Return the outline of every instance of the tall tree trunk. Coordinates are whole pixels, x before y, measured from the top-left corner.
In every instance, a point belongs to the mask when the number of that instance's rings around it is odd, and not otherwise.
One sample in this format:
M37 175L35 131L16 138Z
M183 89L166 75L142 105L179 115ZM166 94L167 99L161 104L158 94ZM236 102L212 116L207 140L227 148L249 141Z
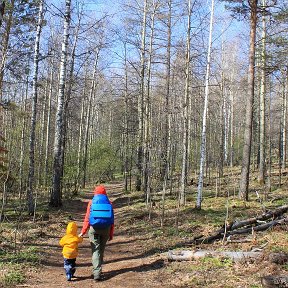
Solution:
M5 1L3 0L1 4L0 5L0 26L1 28L4 13L5 11Z
M172 0L168 0L168 5L169 13L168 11L167 34L167 59L166 66L167 64L166 77L166 90L164 102L164 120L163 153L161 159L162 160L161 175L163 179L162 201L161 214L161 226L163 227L164 223L166 190L167 186L169 169L169 148L170 124L169 119L170 115L169 110L170 88L171 76L171 47L172 25ZM171 162L170 165L171 168Z
M235 90L233 86L230 89L229 95L230 103L230 167L232 168L234 164L234 156L235 152L234 143L234 96ZM234 80L235 71L232 68L231 82ZM235 65L235 61L233 61L234 66Z
M46 138L46 132L45 128L47 127L47 111L49 95L49 89L50 87L49 78L47 78L46 81L45 89L44 96L45 94L43 107L42 111L41 122L40 141L39 153L38 157L40 161L38 161L37 183L38 187L43 184L43 180L45 176L44 172L43 174L44 168L44 163L42 160L45 153L44 148L45 150L44 144L45 146Z
M125 129L124 132L124 191L127 192L128 190L128 182L129 152L129 148L128 143L129 145L128 136L129 138L129 133L128 128L129 130L128 107L128 74L127 55L127 46L125 42L124 46L124 50L125 72L125 82L124 101L125 105L124 124Z
M206 152L206 126L208 107L209 86L210 70L211 55L212 39L213 26L214 16L214 0L212 0L211 3L211 13L210 20L209 37L208 46L207 59L207 63L205 81L205 98L203 115L202 126L201 144L200 149L200 161L199 176L197 192L196 208L201 210L202 196L203 185L204 173L205 160Z
M189 110L190 104L189 106L190 78L190 56L191 34L191 17L192 11L191 4L191 0L188 0L188 19L187 28L186 57L185 64L186 68L185 75L185 93L183 107L184 108L183 115L183 141L182 150L183 148L182 160L181 183L179 195L179 204L184 206L185 202L185 190L187 182L187 178L188 144L188 129L189 123L188 125Z
M78 18L78 23L75 34L74 38L74 42L72 47L70 63L70 69L67 77L68 81L67 89L65 97L63 115L63 138L61 148L61 154L62 178L64 175L65 152L67 137L67 132L68 118L67 116L68 112L68 108L71 97L73 84L73 79L75 60L75 54L78 41L79 30L80 28L81 17Z
M48 104L47 110L47 114L46 133L46 137L45 158L44 162L45 172L45 177L44 184L45 182L45 187L47 187L49 175L49 166L50 144L50 140L51 116L52 99L53 89L53 78L54 80L53 73L53 61L52 61L50 69L49 84Z
M265 180L265 158L266 160L265 151L265 130L266 126L265 121L265 116L266 110L265 106L266 98L266 17L263 13L262 20L262 38L261 65L261 69L260 92L260 125L259 123L260 128L259 155L259 170L258 181L261 185L264 184ZM262 6L264 10L266 6L266 0L262 0Z
M62 205L61 184L62 179L61 178L63 169L61 155L62 143L63 139L64 119L63 120L64 113L65 91L66 73L68 46L69 32L71 16L71 0L66 0L66 5L64 19L64 27L62 47L61 55L59 83L58 96L58 103L56 117L55 130L54 153L53 173L53 177L52 190L50 200L50 205L54 207L58 207Z
M252 140L252 130L253 116L254 94L255 60L255 45L256 35L257 13L257 4L258 0L253 0L250 2L251 7L250 30L250 39L249 58L248 83L248 88L246 102L245 130L244 135L244 143L242 161L242 166L239 191L239 196L244 200L248 200L249 177L250 169L251 148Z
M86 120L85 129L84 141L83 170L83 177L82 186L84 189L86 185L87 171L87 167L88 151L89 137L90 127L90 123L93 97L94 97L96 84L96 75L98 62L99 52L99 50L96 55L92 80L91 88L87 105L88 105L87 110Z
M150 26L151 26L149 46L149 54L147 68L147 91L145 95L144 108L144 144L143 167L143 190L146 196L146 206L150 201L150 187L148 187L149 178L151 178L151 170L148 168L152 166L150 162L151 157L150 153L151 153L151 103L150 95L151 87L152 62L153 54L154 29L155 20L155 16L158 4L153 2L153 11L151 17L151 22Z
M226 140L227 124L227 103L226 98L225 87L224 66L224 42L222 38L221 49L221 83L220 87L221 95L221 102L222 100L221 107L220 115L221 127L221 134L219 154L219 162L218 166L219 174L219 178L223 177L223 172L224 160L226 164L227 156L226 158L227 152L227 144Z
M15 2L14 0L11 0L9 7L8 14L7 22L4 36L2 40L2 47L1 56L2 58L0 64L0 102L2 99L3 85L4 71L6 64L8 48L9 44L10 34L12 26L13 20L13 14ZM4 7L2 2L2 9L4 14L4 10L5 6Z
M86 82L84 85L83 98L81 101L81 112L79 126L79 134L78 143L77 162L77 178L76 176L77 182L77 187L81 186L80 185L80 179L82 164L82 147L83 143L82 139L83 131L83 125L84 115L85 103L84 99L86 92L85 94L86 86Z
M282 169L285 169L286 167L286 153L287 129L287 89L288 91L287 82L287 78L288 72L284 70L283 71L283 105L282 116L283 120L282 121L282 151L281 155L282 155L281 163L282 165Z
M32 97L33 101L32 108L31 125L30 132L29 155L29 170L28 177L27 198L28 211L31 216L34 212L34 206L33 193L35 164L34 160L35 148L35 135L37 115L38 88L38 71L39 55L40 39L44 12L43 11L44 2L45 1L41 0L39 4L39 10L37 28L35 41L34 54L34 60L33 83L33 95Z
M21 141L21 148L19 166L19 176L20 180L19 195L19 200L20 198L21 200L25 185L24 182L26 183L26 177L24 181L24 159L26 150L25 143L26 133L27 125L27 121L26 117L23 117L22 122ZM29 83L28 75L26 78L25 89L25 97L24 95L22 102L23 108L22 112L26 113L28 93Z
M145 83L145 58L146 36L146 32L147 4L147 0L144 0L143 17L142 28L141 51L141 73L140 71L141 82L140 93L138 97L138 124L137 147L137 170L136 181L135 185L136 191L140 191L141 189L142 183L142 174L143 162L142 164L143 156L143 136L144 130L143 132L144 110L144 105Z

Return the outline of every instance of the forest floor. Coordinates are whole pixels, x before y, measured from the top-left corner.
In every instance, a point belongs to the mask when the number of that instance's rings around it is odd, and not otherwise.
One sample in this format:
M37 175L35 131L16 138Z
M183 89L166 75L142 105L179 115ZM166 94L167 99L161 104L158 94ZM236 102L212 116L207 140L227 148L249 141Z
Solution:
M187 198L186 208L181 209L178 220L179 226L175 226L176 213L175 202L168 198L166 202L165 221L164 229L160 227L160 203L156 201L150 218L141 194L133 193L128 194L123 192L123 187L121 183L114 183L105 185L115 208L115 235L113 240L108 242L105 252L103 271L103 281L95 283L91 276L91 248L86 234L83 243L79 245L79 255L77 259L77 267L76 277L70 282L66 281L59 239L64 235L67 223L72 220L77 222L80 231L88 200L92 198L92 192L82 191L77 199L67 199L63 201L63 208L52 211L44 210L36 218L35 222L28 221L23 218L18 226L18 233L11 225L9 237L7 226L1 227L2 236L0 248L7 251L8 245L13 252L13 246L7 239L16 239L14 253L6 254L0 251L0 287L64 287L123 287L128 288L139 287L209 287L213 288L228 287L254 288L261 287L260 277L271 274L288 275L288 264L280 265L269 262L267 257L257 261L234 263L230 260L207 257L198 260L178 262L167 262L166 252L171 249L196 249L238 251L250 251L254 248L263 248L264 255L270 252L288 252L287 241L287 225L250 235L241 235L240 238L248 240L244 243L223 243L219 241L212 244L188 244L195 235L209 235L218 229L225 222L227 198L224 194L217 197L213 194L207 197L203 202L203 209L199 211L193 208L195 195ZM255 199L245 203L233 198L229 203L229 218L236 219L244 219L260 213L264 205ZM270 199L271 208L287 204L288 194L287 185ZM22 236L21 252L16 243Z

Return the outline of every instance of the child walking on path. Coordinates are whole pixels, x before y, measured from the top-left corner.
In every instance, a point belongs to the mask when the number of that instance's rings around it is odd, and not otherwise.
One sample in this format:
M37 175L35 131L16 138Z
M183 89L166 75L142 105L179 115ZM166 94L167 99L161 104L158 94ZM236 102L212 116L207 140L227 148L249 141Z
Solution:
M78 244L82 242L84 238L77 236L77 230L78 228L76 223L75 222L71 222L67 224L66 235L62 237L59 243L63 248L62 252L64 259L64 268L66 273L66 277L68 281L71 281L72 276L73 277L76 270L76 258L78 254Z

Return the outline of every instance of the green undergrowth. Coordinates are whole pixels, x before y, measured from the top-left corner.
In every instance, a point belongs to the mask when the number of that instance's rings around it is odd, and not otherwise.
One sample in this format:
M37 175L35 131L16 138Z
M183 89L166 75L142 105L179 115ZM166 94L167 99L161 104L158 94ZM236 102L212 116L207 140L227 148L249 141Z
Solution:
M27 270L27 267L31 268L38 266L41 260L41 255L39 249L32 246L27 248L23 248L19 251L14 251L14 252L9 249L4 250L0 250L0 287L15 287L15 285L25 282Z

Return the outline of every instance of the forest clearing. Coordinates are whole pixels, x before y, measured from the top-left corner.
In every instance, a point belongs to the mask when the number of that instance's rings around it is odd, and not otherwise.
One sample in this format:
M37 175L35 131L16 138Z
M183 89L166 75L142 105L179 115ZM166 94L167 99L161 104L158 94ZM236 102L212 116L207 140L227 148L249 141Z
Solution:
M229 288L288 287L288 235L287 231L288 193L287 144L288 82L288 0L282 0L78 0L0 0L0 287L7 287L184 287L225 287ZM101 269L104 247L105 251L103 271ZM75 256L78 267L74 276Z

